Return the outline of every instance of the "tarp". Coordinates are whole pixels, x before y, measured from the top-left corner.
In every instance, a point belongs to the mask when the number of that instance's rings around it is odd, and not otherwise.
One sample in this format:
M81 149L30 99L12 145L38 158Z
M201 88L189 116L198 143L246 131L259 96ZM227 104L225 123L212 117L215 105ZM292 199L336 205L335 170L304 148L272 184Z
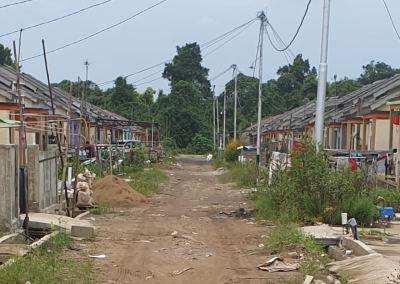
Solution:
M2 122L10 125L14 124L19 123L19 121L7 119L4 118L0 118L0 122Z

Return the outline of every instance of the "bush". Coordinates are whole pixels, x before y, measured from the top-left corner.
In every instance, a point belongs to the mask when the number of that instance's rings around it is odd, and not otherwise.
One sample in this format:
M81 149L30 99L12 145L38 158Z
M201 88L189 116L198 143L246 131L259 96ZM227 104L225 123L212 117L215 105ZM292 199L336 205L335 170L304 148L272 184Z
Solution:
M130 153L123 158L124 171L130 173L143 171L144 165L144 163L146 159L146 153L148 152L147 148L144 147L140 145L136 145L131 149Z
M240 147L240 142L236 141L231 141L230 143L226 145L226 148L224 152L224 155L227 162L233 162L238 161L238 157L240 152L241 151L236 148Z
M316 219L332 224L340 224L340 215L343 211L348 213L349 218L355 218L360 225L366 225L373 221L377 214L377 210L373 203L371 195L361 172L357 171L352 172L348 169L344 170L330 170L328 163L328 154L323 151L315 152L316 145L303 139L300 143L300 147L292 157L290 167L280 167L272 173L271 182L261 189L259 193L254 196L254 206L259 209L260 217L265 218L282 218L294 221L304 221Z
M220 180L222 183L235 182L237 188L248 188L256 186L257 180L259 176L259 172L260 170L256 163L251 162L242 163L236 162L234 163L227 164L228 171L224 173L220 176Z
M188 145L187 150L189 153L198 154L204 154L208 152L212 149L212 141L209 139L198 133L197 132L194 138L193 138L191 143Z

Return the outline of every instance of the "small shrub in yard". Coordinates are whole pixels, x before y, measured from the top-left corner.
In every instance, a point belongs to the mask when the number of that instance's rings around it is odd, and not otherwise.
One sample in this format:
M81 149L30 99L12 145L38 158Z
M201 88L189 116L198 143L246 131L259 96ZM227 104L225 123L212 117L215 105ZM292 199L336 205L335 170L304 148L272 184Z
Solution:
M156 166L153 167L138 173L137 173L131 177L135 180L129 182L133 189L142 194L146 196L149 196L160 191L160 184L163 182L168 181L168 176Z
M316 219L332 224L340 224L340 215L343 211L348 213L349 218L355 218L360 226L367 225L374 221L377 216L377 210L372 201L372 197L360 171L340 170L330 170L327 159L329 155L323 151L315 152L316 145L303 139L299 147L291 159L291 167L281 167L274 171L270 179L270 183L259 189L259 193L254 196L254 205L258 210L261 218L282 218L294 221L304 221Z
M93 208L89 210L91 214L101 215L104 214L109 213L113 211L109 206L109 203L106 201L102 201L104 202L100 202L96 208Z
M241 146L239 141L233 141L228 144L227 144L224 152L225 160L228 162L233 162L238 161L238 158L240 150L236 149Z
M260 175L260 168L254 162L250 162L242 163L237 162L233 163L227 164L228 171L224 173L220 176L220 181L224 183L235 182L237 188L247 188L251 187L256 186L257 179Z

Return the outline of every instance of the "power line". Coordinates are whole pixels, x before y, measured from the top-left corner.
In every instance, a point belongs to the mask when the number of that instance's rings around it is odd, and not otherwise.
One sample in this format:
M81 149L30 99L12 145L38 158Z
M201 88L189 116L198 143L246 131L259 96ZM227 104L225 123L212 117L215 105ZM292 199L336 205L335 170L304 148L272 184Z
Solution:
M211 81L213 81L220 77L226 73L232 68L230 66L229 68L218 74L209 79Z
M92 5L87 7L71 13L54 19L37 24L30 26L17 30L0 35L0 37L8 36L9 35L20 32L20 30L26 30L41 26L47 24L63 19L79 13L84 11L107 3L113 0L109 0L96 4ZM34 0L29 0L32 1Z
M391 21L393 27L400 41L400 35L397 29L392 17L389 9L387 5L385 0L383 0L384 6L385 4L386 9Z
M296 38L299 33L300 30L308 13L309 8L312 0L309 0L309 1L306 8L305 12L303 16L300 24L294 36L290 42L286 47L282 49L278 49L272 42L270 39L270 42L274 49L280 52L287 50L292 44ZM267 28L269 25L272 29L273 28L269 21L267 19Z
M238 33L234 36L228 40L226 41L222 44L210 52L203 56L203 58L209 55L217 50L238 36L249 27L251 26L251 24L256 20L251 21L245 28L244 28Z
M205 43L200 45L201 48L203 46L202 51L218 42L222 39L226 38L227 34L228 36L230 35L239 29L242 28L256 20L258 18L255 18L239 26L228 32L224 33L224 34ZM170 59L149 67L130 74L122 77L126 78L135 75L139 74L152 69L170 62L174 59L170 57ZM114 82L116 80L112 80L97 84L97 86L104 86ZM221 46L216 49L210 52L209 54L210 54L220 48ZM227 43L222 44L223 45Z
M25 0L25 1L14 3L9 4L2 6L0 6L0 9L5 8L11 6L22 4L28 2L35 1L33 0Z
M71 43L65 45L47 52L47 54L49 54L65 48L86 40L99 34L118 26L145 12L167 1L168 0L163 0L159 2L137 13L126 19L108 27L90 35L86 37ZM21 62L30 60L36 58L40 57L44 54L41 54L34 56L21 60Z

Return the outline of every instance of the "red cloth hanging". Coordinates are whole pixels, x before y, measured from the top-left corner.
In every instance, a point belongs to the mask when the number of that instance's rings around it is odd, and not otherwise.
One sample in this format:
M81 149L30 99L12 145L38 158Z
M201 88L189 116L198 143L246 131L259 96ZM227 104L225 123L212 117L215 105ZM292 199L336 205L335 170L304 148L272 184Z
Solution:
M349 158L349 163L351 166L351 171L355 171L357 168L357 164L355 159L353 158Z

